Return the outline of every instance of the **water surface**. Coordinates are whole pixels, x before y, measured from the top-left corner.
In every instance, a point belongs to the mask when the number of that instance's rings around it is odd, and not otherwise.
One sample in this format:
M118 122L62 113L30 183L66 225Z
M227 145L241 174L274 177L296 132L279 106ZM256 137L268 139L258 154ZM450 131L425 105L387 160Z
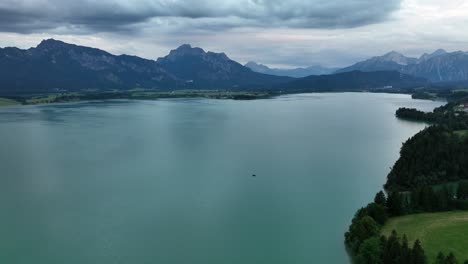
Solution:
M396 109L403 106L429 110L443 103L415 100L406 95L353 93L293 95L268 100L242 101L197 99L185 100L85 102L73 104L5 107L0 110L0 263L29 264L97 263L101 264L120 263L220 264L348 263L342 236L356 209L370 201L382 185L390 167L397 158L402 142L423 128L424 124L397 120L394 115Z

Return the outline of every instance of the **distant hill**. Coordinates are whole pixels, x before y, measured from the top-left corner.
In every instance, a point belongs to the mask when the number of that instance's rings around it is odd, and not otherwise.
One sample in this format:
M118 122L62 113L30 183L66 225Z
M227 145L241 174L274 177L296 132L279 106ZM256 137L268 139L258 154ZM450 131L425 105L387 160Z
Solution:
M420 87L427 84L427 79L415 77L409 75L403 74L396 71L383 71L369 72L353 71L329 75L313 76L305 77L277 87L279 89L291 91L316 92L335 91L357 91L382 89L411 88Z
M41 42L37 47L24 50L16 48L0 48L0 93L7 94L66 91L125 89L141 88L166 90L171 89L257 89L266 88L290 81L290 78L267 75L254 72L238 63L231 60L224 54L205 52L201 49L184 45L173 51L167 56L156 61L125 55L116 56L102 50L70 44L56 40L50 39Z
M251 61L244 65L244 66L249 68L253 71L260 73L268 74L272 75L281 76L287 76L296 78L300 78L312 75L319 75L330 74L339 69L337 68L328 68L320 66L321 65L312 66L304 68L286 69L269 68L268 66Z
M398 52L391 52L382 56L375 57L355 64L351 66L338 70L337 73L347 72L356 70L365 72L387 70L392 70L407 74L425 78L433 82L452 82L468 80L468 53L462 51L449 53L444 50L440 49L430 54L424 54L419 59L406 57Z

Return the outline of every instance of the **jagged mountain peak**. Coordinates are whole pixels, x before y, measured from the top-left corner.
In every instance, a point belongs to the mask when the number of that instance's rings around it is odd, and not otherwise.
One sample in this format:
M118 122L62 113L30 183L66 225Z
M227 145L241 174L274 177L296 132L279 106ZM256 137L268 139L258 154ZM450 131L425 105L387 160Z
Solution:
M265 71L272 70L269 67L263 64L257 63L253 61L248 61L244 66L249 68L254 71L258 72L265 73Z
M253 66L262 65L260 64L259 64L253 61L249 61L244 65L247 66L248 65Z
M158 58L157 63L169 72L189 83L194 87L207 88L215 88L226 87L238 89L238 87L244 87L248 84L252 87L264 86L273 83L287 81L288 78L281 78L277 76L268 76L252 71L248 68L231 59L224 53L219 53L208 51L185 44L176 49L171 51L168 56Z
M189 44L183 44L177 48L170 51L168 55L164 57L158 58L157 62L169 61L173 61L178 59L178 58L190 56L202 56L206 54L204 50L200 48L194 48Z
M63 47L71 46L75 46L76 45L66 43L62 41L53 39L54 38L49 38L51 39L45 39L41 41L39 45L37 45L36 49L55 49Z
M197 47L193 47L189 44L184 44L173 50L171 50L171 53L175 53L190 54L205 54L205 51L201 48Z
M374 59L380 59L386 61L394 62L400 65L406 65L414 63L416 63L416 59L407 57L400 53L395 51L392 51L380 57L374 57Z
M442 55L447 53L447 51L443 49L437 49L436 51L431 54L434 55Z
M393 50L389 52L382 56L385 57L404 57L404 55L394 50Z
M231 61L225 53L217 53L209 51L207 52L201 48L197 47L193 47L189 44L184 44L175 49L170 51L170 52L167 56L159 58L156 60L160 63L166 63L170 61L175 61L189 58L189 57L193 58L197 58L201 60L216 61Z
M177 49L176 47L176 50L187 49L192 49L192 48L191 44L184 44L180 45Z
M443 49L438 49L431 54L425 53L420 57L419 61L423 61L428 60L432 58L437 57L439 56L449 54Z
M439 49L429 54L427 53L423 54L419 59L409 58L397 52L391 52L384 55L359 62L351 66L341 69L336 72L347 72L355 70L368 72L386 70L392 70L411 75L428 79L428 80L436 82L468 80L468 54L462 51L452 52L448 52L443 49Z
M76 56L80 53L80 56L95 56L120 57L109 53L106 51L96 48L72 44L62 41L51 38L52 39L45 39L38 45L34 48L29 49L29 51L36 55L44 55L48 56L54 54L67 54L72 55L72 54ZM125 54L120 56L126 56Z
M231 59L224 53L217 53L209 51L208 53L207 51L207 56L209 57L213 57L221 60L225 60L226 61Z

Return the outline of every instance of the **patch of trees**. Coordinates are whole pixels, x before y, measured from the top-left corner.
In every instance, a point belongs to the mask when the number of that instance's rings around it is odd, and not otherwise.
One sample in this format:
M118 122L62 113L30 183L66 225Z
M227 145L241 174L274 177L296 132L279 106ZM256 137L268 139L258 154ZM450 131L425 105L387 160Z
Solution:
M423 264L428 263L423 249L419 240L416 241L411 248L405 235L400 239L394 230L388 238L380 235L381 228L395 209L387 206L391 203L395 202L395 197L389 196L388 200L383 192L379 192L376 196L373 203L371 203L357 212L348 231L345 235L345 242L348 248L354 257L355 262L361 264L373 264L377 263L386 264Z
M436 109L432 112L426 112L420 111L416 109L410 108L399 108L396 112L396 116L402 119L421 122L425 122L434 124L444 126L449 129L454 130L461 130L468 129L468 117L466 113L462 112L456 112L452 109L459 103L450 103L446 105Z
M458 264L460 263L456 258L453 253L448 253L450 254L446 256L441 252L439 252L439 253L436 260L435 264ZM466 262L463 262L464 264L468 264L468 260L464 261Z
M423 264L428 262L421 244L419 240L416 240L411 248L405 235L399 236L394 230L389 237L381 236L381 228L390 217L402 215L420 210L424 211L431 210L443 210L450 207L449 203L440 203L440 200L448 201L451 196L448 190L443 188L439 191L435 191L430 187L417 189L414 193L408 193L392 192L387 198L384 192L377 193L373 202L362 208L357 211L348 230L345 235L345 244L352 255L355 263L362 264L372 263L389 264L407 264L419 263ZM447 257L440 253L436 263L445 264L459 263L451 252ZM464 183L463 191L468 196L468 183ZM440 197L443 195L447 196L444 198ZM464 262L468 264L468 260Z
M412 108L400 108L396 111L396 115L398 118L411 120L425 122L433 122L434 120L433 121L434 116L433 113L428 113Z
M405 235L401 240L395 231L393 231L389 238L383 236L377 237L371 237L363 242L355 259L355 262L359 264L424 264L428 262L423 249L419 240L416 241L411 248Z

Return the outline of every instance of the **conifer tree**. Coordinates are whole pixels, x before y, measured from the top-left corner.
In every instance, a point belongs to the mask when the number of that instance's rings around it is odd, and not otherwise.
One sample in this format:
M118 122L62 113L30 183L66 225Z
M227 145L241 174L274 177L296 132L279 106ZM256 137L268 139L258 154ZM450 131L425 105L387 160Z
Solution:
M425 255L424 251L419 240L416 240L413 247L411 257L411 262L414 264L425 264L427 263L427 259Z

